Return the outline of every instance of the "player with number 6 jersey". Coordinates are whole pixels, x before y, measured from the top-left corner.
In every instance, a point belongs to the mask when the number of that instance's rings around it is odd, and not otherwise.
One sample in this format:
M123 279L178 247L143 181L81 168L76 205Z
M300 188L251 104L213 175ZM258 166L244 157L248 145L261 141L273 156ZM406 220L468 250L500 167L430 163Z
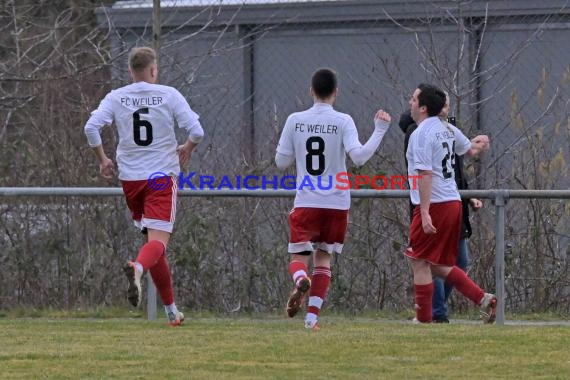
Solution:
M100 131L104 126L115 123L118 131L119 141L116 153L119 174L126 200L136 226L147 235L147 243L142 246L135 261L129 261L123 269L128 279L128 298L132 305L139 306L142 296L141 279L144 272L149 271L165 306L165 311L170 325L179 326L185 318L175 305L170 269L166 257L166 248L173 228L176 210L177 178L181 166L186 166L193 151L204 135L198 116L190 107L182 95L174 88L157 84L158 70L155 51L149 47L132 48L129 57L129 71L134 83L109 92L91 115L84 128L86 136L98 159L102 177L109 180L113 178L115 173L113 161L107 157L103 149ZM186 130L187 138L184 144L178 146L175 134L175 124ZM150 177L158 173L160 177Z
M147 180L152 173L160 172L170 175L177 175L180 171L179 157L176 150L178 146L175 135L175 122L180 127L185 129L190 140L194 142L199 142L203 134L198 115L191 109L187 102L178 90L172 87L140 81L112 91L106 95L97 109L93 112L85 127L90 146L95 147L102 144L99 132L105 125L111 125L114 121L118 131L119 141L116 154L120 180Z
M358 132L351 116L337 111L332 108L338 93L336 73L329 68L321 68L313 74L310 91L314 104L310 109L290 115L287 119L278 144L275 160L278 168L285 168L295 162L297 175L297 191L294 203L294 207L289 216L290 238L288 250L291 255L289 267L289 272L294 283L294 288L287 302L287 314L291 317L295 316L303 305L306 295L309 294L309 305L305 320L305 327L314 330L319 328L317 319L328 290L331 278L330 262L332 252L341 253L346 233L348 221L348 211L350 207L350 191L336 189L336 177L338 173L346 172L346 153L356 165L362 165L370 159L378 147L389 127L391 118L385 111L379 109L374 118L375 129L369 139L363 146L359 141ZM311 280L308 274L308 266L312 254L313 258L313 275Z

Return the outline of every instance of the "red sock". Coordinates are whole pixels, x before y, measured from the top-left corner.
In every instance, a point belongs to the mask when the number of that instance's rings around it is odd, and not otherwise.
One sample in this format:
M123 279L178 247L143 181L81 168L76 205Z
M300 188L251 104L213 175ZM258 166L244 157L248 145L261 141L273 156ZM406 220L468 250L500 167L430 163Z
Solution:
M171 305L174 301L174 296L173 292L172 279L168 263L166 259L166 255L162 255L156 264L150 269L150 273L154 283L160 295L164 305Z
M307 267L303 262L299 261L291 261L289 264L288 270L294 283L296 284L298 279L302 278L303 277L308 277L308 271Z
M484 291L472 280L467 276L465 272L456 266L454 266L448 275L445 281L454 288L473 302L478 305L484 296Z
M331 270L327 267L319 266L314 268L313 273L309 295L308 313L312 313L318 316L323 303L328 291L331 280Z
M154 266L165 253L165 248L164 244L160 241L156 240L151 240L142 246L137 257L136 261L142 265L144 270L148 270Z
M416 306L416 317L419 322L426 323L432 323L432 308L433 286L433 282L428 284L422 285L414 284L415 298Z

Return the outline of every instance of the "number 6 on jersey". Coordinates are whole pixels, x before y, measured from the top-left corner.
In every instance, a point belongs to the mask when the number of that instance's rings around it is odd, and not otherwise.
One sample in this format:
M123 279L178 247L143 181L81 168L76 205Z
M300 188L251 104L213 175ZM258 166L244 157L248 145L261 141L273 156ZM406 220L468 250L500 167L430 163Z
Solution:
M137 145L142 146L147 146L151 144L153 140L152 128L152 124L147 120L140 120L140 114L148 114L150 110L146 107L139 109L133 113L133 135L134 141ZM145 128L145 138L141 140L141 128Z

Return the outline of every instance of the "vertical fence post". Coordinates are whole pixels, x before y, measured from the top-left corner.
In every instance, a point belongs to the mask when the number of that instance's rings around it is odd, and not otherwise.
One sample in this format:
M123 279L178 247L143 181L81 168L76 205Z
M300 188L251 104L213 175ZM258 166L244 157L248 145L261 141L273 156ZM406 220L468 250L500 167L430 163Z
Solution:
M157 320L157 293L156 288L150 275L150 273L147 273L147 316L148 320Z
M156 53L156 60L157 65L159 64L160 54L160 42L161 30L160 7L160 0L153 0L153 47ZM147 316L148 320L157 320L157 291L149 272L147 275Z
M499 190L495 194L494 202L495 208L495 272L496 296L498 301L496 319L496 324L500 325L504 325L505 319L505 306L504 302L506 298L505 295L505 208L508 198L508 192Z

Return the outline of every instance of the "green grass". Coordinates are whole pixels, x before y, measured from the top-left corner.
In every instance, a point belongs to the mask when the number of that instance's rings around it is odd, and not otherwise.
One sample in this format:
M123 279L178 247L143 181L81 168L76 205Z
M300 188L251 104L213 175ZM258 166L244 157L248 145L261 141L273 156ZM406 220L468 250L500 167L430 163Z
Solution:
M24 317L31 318L51 318L55 319L62 318L146 318L144 311L140 309L136 309L121 307L103 307L99 308L88 308L84 309L80 308L68 310L64 309L51 309L18 308L4 311L0 311L0 318L4 317L13 318L20 318Z
M0 318L0 379L30 379L41 378L74 379L349 379L422 379L426 378L461 379L502 378L525 379L567 379L570 372L570 327L502 326L487 326L471 324L419 325L366 318L335 317L323 317L321 332L311 332L303 329L301 319L290 320L276 317L252 318L192 318L182 328L169 328L163 321L149 322L139 318Z

